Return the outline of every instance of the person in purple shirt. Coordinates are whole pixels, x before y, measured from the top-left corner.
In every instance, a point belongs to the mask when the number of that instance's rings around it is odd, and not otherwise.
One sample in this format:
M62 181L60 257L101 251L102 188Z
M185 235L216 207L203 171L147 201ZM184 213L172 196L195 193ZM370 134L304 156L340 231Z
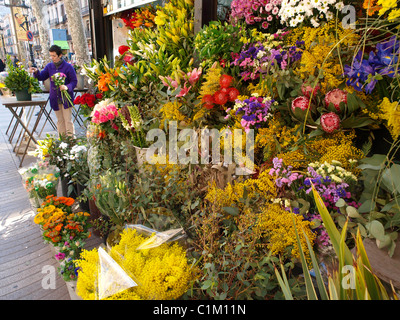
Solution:
M75 130L72 118L72 105L67 100L63 101L60 90L67 90L73 102L74 98L74 89L77 84L77 78L75 70L72 65L62 59L62 49L56 45L52 45L49 50L49 54L52 62L48 63L42 71L40 71L36 68L32 67L28 70L34 74L32 75L40 81L44 81L51 77L58 72L63 73L66 75L65 85L62 85L58 90L53 81L50 82L50 94L49 92L50 105L57 117L57 130L60 135L75 135Z

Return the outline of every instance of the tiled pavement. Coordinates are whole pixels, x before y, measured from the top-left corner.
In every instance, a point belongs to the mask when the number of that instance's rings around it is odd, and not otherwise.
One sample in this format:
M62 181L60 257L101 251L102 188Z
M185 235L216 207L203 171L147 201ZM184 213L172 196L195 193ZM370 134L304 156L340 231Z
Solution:
M12 116L9 110L2 105L0 96L0 300L71 300L65 283L56 271L56 284L54 289L42 285L46 280L48 266L53 266L57 270L58 263L53 257L49 245L44 243L38 226L34 224L33 219L36 212L31 206L27 193L23 187L21 177L18 171L19 159L14 153L5 133ZM39 128L44 127L42 138L47 132L54 133L53 128L42 119ZM88 242L87 248L97 246L100 239L92 237ZM27 156L22 165L26 166L36 160Z

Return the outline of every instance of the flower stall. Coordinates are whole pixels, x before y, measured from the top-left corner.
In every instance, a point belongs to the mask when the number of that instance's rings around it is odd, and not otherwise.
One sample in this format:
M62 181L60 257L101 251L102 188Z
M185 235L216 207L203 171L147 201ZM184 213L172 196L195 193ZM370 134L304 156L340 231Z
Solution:
M77 272L77 294L84 299L221 299L240 300L321 299L325 300L398 299L400 280L398 274L378 278L366 250L365 241L371 241L389 259L394 259L400 222L399 195L400 191L398 58L400 53L398 32L400 9L395 1L381 0L348 1L260 0L232 0L224 20L211 21L195 31L195 6L193 0L168 0L162 5L137 7L122 18L129 34L114 59L106 56L83 66L83 72L94 85L93 90L76 99L88 124L85 142L73 141L68 156L59 155L67 141L42 141L43 146L51 143L56 147L48 149L53 164L79 184L85 186L82 197L91 200L100 214L90 226L104 236L105 246L71 257ZM177 229L184 233L184 240L177 243L164 234ZM354 269L348 278L343 271L345 265ZM154 246L137 249L155 238ZM67 215L54 218L75 220ZM344 288L342 283L349 278L350 284ZM74 145L86 145L78 150ZM151 232L141 233L144 227Z

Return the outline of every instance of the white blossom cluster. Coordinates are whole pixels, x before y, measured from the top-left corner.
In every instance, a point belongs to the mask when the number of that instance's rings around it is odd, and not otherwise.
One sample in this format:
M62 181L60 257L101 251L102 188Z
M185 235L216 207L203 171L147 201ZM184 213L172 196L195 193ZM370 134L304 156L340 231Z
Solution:
M355 182L359 179L352 173L344 169L339 161L333 160L332 159L332 163L324 162L325 163L316 162L310 163L308 166L314 169L316 173L324 177L329 177L333 181L338 183L354 181ZM351 160L354 161L356 160Z
M313 27L319 27L321 21L328 21L334 18L337 10L341 11L345 4L341 1L333 0L283 0L281 4L281 8L279 12L279 15L281 19L281 22L291 27L295 27L299 25L304 21L310 21Z

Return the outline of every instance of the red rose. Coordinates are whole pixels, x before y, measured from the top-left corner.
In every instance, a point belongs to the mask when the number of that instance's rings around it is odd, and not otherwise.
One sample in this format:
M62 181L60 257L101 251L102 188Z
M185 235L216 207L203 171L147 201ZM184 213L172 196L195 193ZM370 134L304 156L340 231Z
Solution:
M294 112L296 108L299 108L304 111L305 110L307 110L309 106L309 100L308 98L304 96L299 96L301 97L298 97L292 101L292 107L291 105L293 112Z
M340 112L340 109L339 104L342 102L347 103L347 92L340 89L335 89L328 92L325 97L325 103L327 108L331 102L334 106L337 111Z
M340 125L340 120L339 116L335 113L333 112L329 112L331 113L328 113L321 115L320 120L321 125L323 130L328 133L331 133L339 129Z
M103 94L99 93L98 93L95 95L97 100L98 98L99 100L103 98Z
M81 104L81 98L82 97L78 96L74 99L74 104Z
M127 51L131 48L130 47L125 45L121 45L120 47L119 45L118 51L120 55L122 55Z

